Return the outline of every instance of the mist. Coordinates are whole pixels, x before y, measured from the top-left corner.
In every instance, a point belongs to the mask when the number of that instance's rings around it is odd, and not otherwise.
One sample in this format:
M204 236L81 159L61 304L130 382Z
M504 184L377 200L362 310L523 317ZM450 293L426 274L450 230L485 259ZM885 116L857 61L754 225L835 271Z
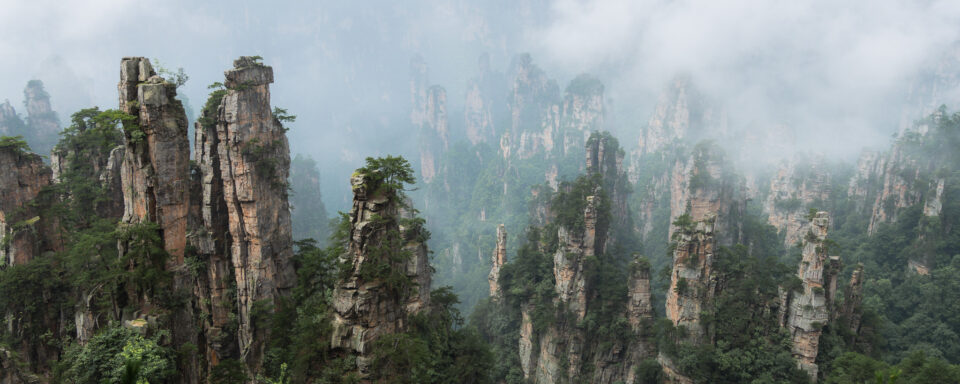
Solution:
M817 1L778 3L750 0L719 2L669 1L467 1L343 2L288 1L278 4L250 1L199 2L175 0L161 3L90 0L82 1L5 1L0 16L0 59L0 97L19 107L24 85L31 79L43 80L63 124L75 110L95 105L103 109L116 107L117 64L123 56L146 56L171 69L182 66L191 79L180 91L197 112L208 95L207 85L222 78L222 73L239 55L261 55L274 68L276 81L271 88L274 103L298 116L289 133L292 152L312 155L321 167L325 200L333 212L349 205L348 174L368 156L391 153L415 157L418 136L410 120L410 59L419 54L429 67L429 82L446 87L451 130L462 126L465 85L478 71L477 57L486 52L493 69L504 72L514 54L525 52L561 86L584 71L602 79L611 108L607 126L630 151L653 110L659 93L678 74L688 75L698 89L728 112L730 124L740 129L763 130L782 124L794 131L794 148L850 161L864 147L883 146L906 121L921 117L914 109L933 109L922 100L909 100L914 80L957 62L955 42L960 38L960 3L953 1L906 2L891 0L844 3ZM951 100L960 100L957 87L939 90Z

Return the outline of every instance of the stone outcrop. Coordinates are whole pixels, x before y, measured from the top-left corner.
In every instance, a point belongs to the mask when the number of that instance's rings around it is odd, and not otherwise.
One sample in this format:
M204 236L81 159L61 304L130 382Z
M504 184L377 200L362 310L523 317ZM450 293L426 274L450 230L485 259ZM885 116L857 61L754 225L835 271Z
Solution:
M559 104L559 86L533 63L529 54L523 54L514 58L508 74L509 84L508 104L511 120L511 127L501 138L501 155L508 160L514 157L518 159L526 159L538 154L551 155L556 147L558 136L560 108Z
M827 212L819 212L812 218L808 233L802 239L802 257L797 274L802 283L798 291L781 292L781 326L785 326L792 336L793 344L792 352L800 368L807 372L812 378L816 378L818 369L816 359L822 329L831 319L831 306L836 287L836 279L839 268L838 260L827 257L826 239L830 218Z
M254 325L254 308L265 308L271 313L279 296L286 295L296 282L294 270L290 212L286 186L290 165L289 148L284 128L272 113L269 84L273 82L273 68L262 64L255 57L241 57L233 62L235 67L225 72L226 93L221 100L216 123L216 138L202 138L197 145L216 146L216 152L197 154L210 159L200 170L209 169L211 182L219 179L221 186L210 186L210 193L222 192L222 196L204 205L210 212L212 226L222 225L225 214L226 233L219 235L229 247L229 256L236 288L237 342L241 358L251 370L259 367L263 357L268 330ZM211 277L229 275L218 261L212 265ZM212 171L214 164L219 165L219 175ZM208 176L204 174L204 185Z
M420 138L421 172L424 182L429 183L441 172L441 158L449 148L449 138L446 108L446 92L444 88L439 86L433 86L428 89L425 105L424 117L419 126Z
M489 55L484 54L479 57L479 74L468 81L464 109L465 133L468 141L473 145L494 140L496 133L493 120L494 115L499 115L505 112L500 110L503 103L501 97L507 93L503 86L504 81L501 73L496 73L491 70L489 60Z
M500 224L497 228L497 239L495 248L492 257L492 264L488 279L490 291L490 297L496 299L500 298L501 294L499 283L499 278L500 270L506 261L506 245L507 235L504 224Z
M19 364L15 354L5 348L0 347L0 384L38 384L46 382L36 375L23 369Z
M446 92L444 88L437 85L429 86L427 65L419 55L411 59L410 72L410 85L412 109L410 117L413 125L418 129L421 175L425 183L429 183L442 171L440 162L443 155L449 148L449 132L446 105Z
M119 85L121 111L137 117L136 121L125 122L125 150L121 174L124 197L123 224L134 224L152 222L159 225L165 250L171 255L171 263L182 264L185 249L189 190L189 143L187 135L187 121L182 104L176 98L176 86L157 76L148 59L140 57L123 58L121 65L121 77Z
M666 317L672 321L675 326L686 328L690 339L693 343L703 343L706 334L700 321L700 313L706 309L716 293L717 282L712 273L712 263L717 243L714 235L716 218L711 217L691 223L689 228L680 228L676 234L676 247L673 254L673 264L670 287L667 291L666 302Z
M60 123L57 115L53 110L50 101L50 96L44 89L43 81L38 80L30 80L24 90L24 103L27 114L27 124L29 128L29 135L24 135L31 139L31 144L34 149L40 153L48 153L57 141L60 128Z
M851 334L855 336L859 334L862 317L862 313L861 306L863 298L863 285L864 281L862 264L858 264L852 274L846 290L841 314L846 321L846 325Z
M0 268L11 265L20 265L40 256L43 251L50 250L52 246L44 236L48 223L38 216L37 208L28 204L38 196L43 188L51 184L52 173L39 155L25 151L15 146L0 146L0 166L3 170L0 174L0 235L2 239L0 246Z
M764 204L764 209L768 214L768 222L775 227L784 235L784 244L789 247L795 245L805 233L806 226L809 222L806 218L809 208L816 202L826 203L830 196L830 176L827 171L825 162L821 157L810 161L799 160L782 162L777 171L771 179L768 196Z
M89 165L94 177L98 179L106 196L98 202L96 209L97 215L104 218L122 219L124 212L123 184L121 175L125 146L121 144L106 152L85 153L82 157L77 157L77 149L64 147L57 145L50 155L50 165L53 177L53 184L62 182L64 173L77 166L74 162L82 162Z
M0 135L9 136L22 135L23 131L24 123L17 113L14 107L10 103L8 99L4 103L0 104Z
M369 372L371 347L382 335L406 331L409 324L409 317L426 309L430 301L431 269L429 265L427 245L422 241L421 228L416 226L406 227L403 218L411 218L407 203L393 191L388 191L376 185L369 175L356 174L350 179L354 195L350 218L350 235L347 250L340 258L341 264L350 265L347 276L342 276L336 285L332 296L334 313L331 344L334 349L357 355L358 373L365 377ZM370 276L367 271L385 263L390 264L390 270L402 274L411 284L405 287L397 287L389 284L380 276Z
M693 85L690 77L681 75L674 78L659 96L655 109L639 139L634 157L638 159L644 155L655 153L668 147L674 143L692 139L693 142L707 138L716 138L727 130L726 114L723 110L713 106ZM635 173L632 181L636 182Z
M582 224L558 223L556 249L553 253L554 304L557 309L556 321L537 333L532 326L532 314L536 309L532 303L521 304L521 322L519 346L521 367L526 378L536 383L550 383L583 380L599 383L632 382L637 364L653 353L645 329L652 316L652 308L650 300L649 265L638 262L631 266L631 273L628 279L628 299L622 314L635 335L629 338L613 340L600 349L601 340L594 340L580 322L588 317L590 301L598 299L596 290L588 276L589 262L599 260L609 260L614 256L606 254L607 248L617 240L609 236L611 226L619 226L629 222L619 216L625 215L627 210L617 210L615 201L626 200L627 190L620 187L627 182L622 167L623 154L616 142L607 134L594 133L586 143L586 167L588 175L596 175L599 182L592 194L583 197ZM553 220L548 208L536 202L542 199L535 198L533 204L534 223L546 224ZM541 188L533 190L538 194L548 193Z

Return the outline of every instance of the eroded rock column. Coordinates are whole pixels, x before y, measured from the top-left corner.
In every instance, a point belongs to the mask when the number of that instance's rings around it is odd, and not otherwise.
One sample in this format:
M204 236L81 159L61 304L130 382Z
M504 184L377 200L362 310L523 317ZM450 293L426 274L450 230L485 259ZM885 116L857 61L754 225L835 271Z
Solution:
M420 228L405 228L401 219L407 215L396 192L383 190L364 174L357 174L351 180L354 197L350 218L351 224L349 245L346 254L341 256L341 262L351 265L350 274L339 280L333 293L334 327L331 343L333 348L357 355L358 370L361 376L369 374L371 346L383 335L402 332L407 329L409 317L429 307L431 275L426 244L421 241ZM383 263L389 264L391 269L401 271L413 285L406 287L396 287L386 282L382 277L369 275L363 271L374 270Z
M496 245L492 257L492 264L491 271L488 276L488 280L490 291L490 297L496 299L500 298L501 295L499 283L499 278L500 270L506 261L506 241L507 235L504 224L500 224L497 228L497 238Z

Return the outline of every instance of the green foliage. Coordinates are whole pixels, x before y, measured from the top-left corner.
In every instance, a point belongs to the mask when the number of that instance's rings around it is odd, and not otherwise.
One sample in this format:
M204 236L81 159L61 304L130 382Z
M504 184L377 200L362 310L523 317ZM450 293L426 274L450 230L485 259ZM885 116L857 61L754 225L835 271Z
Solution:
M283 123L291 122L291 123L296 121L297 116L289 114L287 109L281 108L276 106L273 110L272 114L274 118Z
M177 374L171 349L160 346L158 338L146 338L136 331L113 325L96 334L86 345L73 344L68 347L60 363L58 382L67 383L113 383L122 382L124 377L129 381L131 375L135 375L137 383L146 382L158 383L169 382Z
M570 84L566 87L565 92L569 94L575 94L587 96L587 95L602 94L604 89L604 86L600 80L588 74L580 74L570 82Z
M157 73L168 81L174 84L178 90L189 80L189 76L185 72L183 68L179 67L174 71L166 68L158 59L154 58L153 61L153 65Z
M374 158L370 157L366 158L366 165L356 170L354 174L361 174L365 176L365 182L368 193L372 195L383 194L390 195L401 194L405 191L406 184L415 184L416 180L414 176L414 172L409 162L401 156L388 156L384 157Z
M782 199L777 199L774 201L774 205L778 210L791 212L800 209L803 204L799 198L793 197L792 198Z
M239 384L246 383L248 379L243 363L241 361L234 359L224 359L219 362L219 364L211 369L210 380L212 384Z
M201 111L200 117L197 120L204 129L210 130L215 128L218 117L218 110L227 91L223 83L216 82L208 86L208 89L212 89Z
M660 324L658 331L661 351L673 357L681 371L696 382L723 383L762 382L783 382L804 383L810 381L805 373L797 368L790 351L790 335L779 327L775 310L770 309L771 304L777 302L779 282L791 275L790 268L779 263L770 256L753 256L748 253L748 248L742 245L731 247L719 247L714 257L713 267L718 280L723 283L711 306L701 313L701 324L717 343L713 344L689 344L684 341L684 330L673 328L670 322Z
M0 150L8 150L13 151L17 153L21 153L29 152L30 148L23 136L0 136Z
M831 368L824 383L830 384L849 383L880 384L891 383L915 383L919 384L950 383L960 382L960 366L950 364L939 358L929 356L921 350L916 350L898 364L893 366L858 353L850 352L844 354L832 362Z
M383 336L374 343L373 350L372 377L380 382L395 383L491 383L490 370L494 364L493 356L488 346L480 337L475 328L461 328L463 320L454 306L459 301L448 286L432 291L430 310L424 313L419 314L412 319L412 328L409 332Z
M242 145L241 152L246 160L254 164L254 168L257 176L269 182L272 188L285 194L288 186L286 179L281 176L282 171L280 161L277 156L280 152L283 142L279 140L274 140L267 143L263 143L257 138L253 138Z
M140 291L150 295L161 293L170 282L171 276L165 267L165 262L169 256L163 247L163 242L160 236L160 227L156 223L145 222L120 227L117 231L117 238L124 246L126 251L120 260L121 266L130 266L126 274L130 283L137 287Z

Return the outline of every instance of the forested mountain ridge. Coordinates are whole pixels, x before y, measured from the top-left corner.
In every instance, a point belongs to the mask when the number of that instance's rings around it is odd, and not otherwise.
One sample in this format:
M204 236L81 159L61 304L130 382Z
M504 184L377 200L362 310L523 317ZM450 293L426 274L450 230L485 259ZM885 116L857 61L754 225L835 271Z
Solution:
M195 127L192 151L185 108L177 97L177 82L161 77L148 59L132 57L121 60L118 109L77 111L50 153L49 164L29 149L36 139L5 137L0 142L0 232L0 309L6 321L0 332L0 382L305 383L402 382L552 383L879 382L960 382L960 311L944 299L960 294L960 198L960 116L943 106L896 135L888 150L866 152L855 165L804 152L782 161L756 164L750 148L776 146L791 129L781 126L762 136L746 135L721 103L696 90L692 78L680 75L669 84L634 147L626 147L606 130L612 118L603 83L584 73L562 89L527 55L518 55L502 74L481 57L479 72L469 83L462 123L453 124L444 87L430 84L422 58L411 61L411 122L421 143L413 165L400 156L369 158L351 177L352 208L330 224L315 194L320 179L310 159L290 157L286 133L293 116L269 102L274 71L256 56L238 58L212 90ZM423 181L417 191L415 167Z

